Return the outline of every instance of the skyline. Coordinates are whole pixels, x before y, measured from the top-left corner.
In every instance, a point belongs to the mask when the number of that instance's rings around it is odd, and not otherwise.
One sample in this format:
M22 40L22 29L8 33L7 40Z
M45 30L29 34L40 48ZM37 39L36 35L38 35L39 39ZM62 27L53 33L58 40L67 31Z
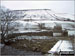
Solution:
M74 1L1 1L1 6L4 6L9 9L13 10L17 10L30 9L50 9L55 12L58 13L62 13L75 14L74 11Z

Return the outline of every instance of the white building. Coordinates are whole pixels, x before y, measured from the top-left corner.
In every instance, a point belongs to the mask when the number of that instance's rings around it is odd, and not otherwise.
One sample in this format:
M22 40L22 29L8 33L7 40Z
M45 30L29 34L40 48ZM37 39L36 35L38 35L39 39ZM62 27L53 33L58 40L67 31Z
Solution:
M75 30L68 30L68 36L75 36Z
M58 36L62 36L62 32L53 32L53 36L55 37Z

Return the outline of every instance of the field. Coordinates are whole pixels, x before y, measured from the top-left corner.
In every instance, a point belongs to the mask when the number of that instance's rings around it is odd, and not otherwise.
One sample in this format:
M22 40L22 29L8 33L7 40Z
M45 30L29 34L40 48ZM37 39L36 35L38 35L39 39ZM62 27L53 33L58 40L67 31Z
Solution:
M16 42L11 44L11 46L17 49L29 51L37 52L41 52L43 54L49 53L47 52L55 45L57 41L62 40L71 40L70 37L51 37L47 36L51 39L34 39L30 40L24 39L17 39ZM38 37L39 37L39 36L38 35Z

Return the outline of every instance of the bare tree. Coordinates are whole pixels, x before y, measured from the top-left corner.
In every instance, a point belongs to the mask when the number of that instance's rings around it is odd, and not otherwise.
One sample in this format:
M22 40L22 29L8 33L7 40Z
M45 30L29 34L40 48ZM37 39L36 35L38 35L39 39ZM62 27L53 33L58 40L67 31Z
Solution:
M5 39L8 38L8 34L10 34L13 30L15 26L16 25L13 25L14 22L17 18L15 14L13 13L11 13L13 12L7 9L5 12L5 9L4 11L2 7L0 10L1 11L0 15L0 19L1 23L0 21L1 29L0 27L1 35L1 42L4 43L5 43Z

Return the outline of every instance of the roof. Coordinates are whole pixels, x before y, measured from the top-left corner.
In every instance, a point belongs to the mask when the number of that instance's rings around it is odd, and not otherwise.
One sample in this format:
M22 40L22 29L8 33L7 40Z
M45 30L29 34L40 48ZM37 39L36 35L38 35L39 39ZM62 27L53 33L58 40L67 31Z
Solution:
M66 40L59 40L53 47L52 49L47 52L50 53L59 53L60 51L65 53L65 51L68 52L73 52L74 51L73 48L72 43L70 41Z

